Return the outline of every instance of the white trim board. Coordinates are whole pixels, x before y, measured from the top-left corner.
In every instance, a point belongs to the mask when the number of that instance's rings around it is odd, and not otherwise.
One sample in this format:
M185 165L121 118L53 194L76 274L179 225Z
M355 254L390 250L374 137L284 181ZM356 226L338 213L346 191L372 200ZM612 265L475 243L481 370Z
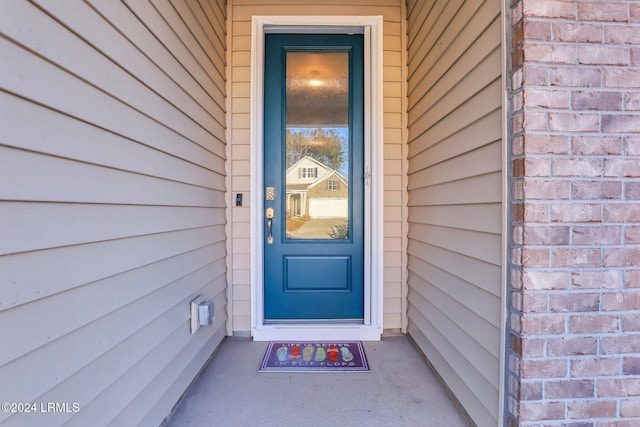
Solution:
M383 17L378 16L255 16L252 19L251 54L251 121L250 142L251 184L250 213L251 235L251 334L256 341L280 340L379 340L383 330L383 210L383 194ZM265 33L285 28L291 32L313 32L320 27L341 28L356 27L362 28L365 36L365 224L364 324L264 324L263 265L264 195L263 173L264 37Z

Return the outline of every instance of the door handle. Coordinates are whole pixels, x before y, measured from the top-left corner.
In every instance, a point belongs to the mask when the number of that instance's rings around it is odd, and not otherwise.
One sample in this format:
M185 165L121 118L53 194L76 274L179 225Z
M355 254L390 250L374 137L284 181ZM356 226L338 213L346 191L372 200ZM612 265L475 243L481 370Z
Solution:
M274 209L270 207L266 209L267 227L267 241L268 245L273 243L272 228L272 222L274 215Z

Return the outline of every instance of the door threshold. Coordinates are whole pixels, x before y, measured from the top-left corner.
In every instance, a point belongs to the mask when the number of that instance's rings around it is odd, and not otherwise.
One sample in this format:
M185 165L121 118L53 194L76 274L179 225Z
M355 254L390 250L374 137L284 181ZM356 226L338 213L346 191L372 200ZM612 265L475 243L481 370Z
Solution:
M364 319L270 319L263 321L265 325L321 325L327 326L340 325L364 325Z
M253 341L351 341L355 340L362 341L380 341L382 332L380 328L369 325L346 323L280 323L276 324L265 324L252 328Z

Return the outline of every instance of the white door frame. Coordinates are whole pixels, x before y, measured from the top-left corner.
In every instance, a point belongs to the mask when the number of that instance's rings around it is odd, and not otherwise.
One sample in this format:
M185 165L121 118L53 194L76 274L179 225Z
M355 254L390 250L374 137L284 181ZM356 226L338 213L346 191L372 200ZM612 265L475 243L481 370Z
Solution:
M383 16L254 16L252 20L251 61L251 129L250 134L251 192L250 205L251 243L251 332L253 339L258 341L281 340L379 340L383 330L383 210L383 176ZM263 309L263 243L264 221L263 137L264 73L264 34L270 31L312 33L324 30L347 33L349 27L363 28L365 40L365 224L364 324L265 324Z

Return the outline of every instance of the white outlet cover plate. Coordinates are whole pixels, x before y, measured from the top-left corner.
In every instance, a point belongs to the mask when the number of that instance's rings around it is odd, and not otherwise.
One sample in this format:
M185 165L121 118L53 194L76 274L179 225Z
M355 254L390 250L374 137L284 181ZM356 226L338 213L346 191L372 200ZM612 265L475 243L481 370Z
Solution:
M200 295L192 300L190 304L191 318L191 334L194 334L198 330L200 326L199 319L199 309L198 307L200 303L205 301L204 295Z

